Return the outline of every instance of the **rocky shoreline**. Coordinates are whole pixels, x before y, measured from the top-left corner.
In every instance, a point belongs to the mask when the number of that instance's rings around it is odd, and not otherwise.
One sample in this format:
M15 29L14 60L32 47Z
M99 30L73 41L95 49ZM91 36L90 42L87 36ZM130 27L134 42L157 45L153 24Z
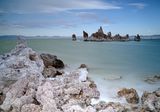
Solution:
M127 104L123 104L115 102L108 102L100 101L99 103L95 104L92 103L92 99L99 99L100 93L96 85L93 80L92 80L87 76L88 72L88 67L84 64L80 65L80 67L75 70L68 72L65 71L65 65L63 61L56 56L51 54L47 54L45 53L39 54L28 47L25 41L21 40L17 43L15 48L9 53L0 56L0 112L160 112L160 89L156 90L152 92L144 92L142 97L138 96L136 90L132 88L128 89L129 88L124 88L118 91L117 92L117 96L126 98Z

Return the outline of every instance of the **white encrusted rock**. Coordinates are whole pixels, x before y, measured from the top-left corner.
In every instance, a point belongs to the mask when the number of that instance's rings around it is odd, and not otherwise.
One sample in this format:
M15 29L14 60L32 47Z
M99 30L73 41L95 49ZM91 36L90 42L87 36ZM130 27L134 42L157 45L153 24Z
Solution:
M41 111L41 107L39 105L31 104L26 104L22 106L21 111L22 112L40 112Z
M6 93L6 97L5 100L4 100L2 105L0 105L0 108L4 110L5 111L9 111L11 107L18 112L20 112L20 109L22 105L31 103L35 100L34 99L36 92L36 90L39 84L41 84L41 78L40 78L36 75L29 75L31 76L22 77L24 78L20 79L15 83L9 86L10 90Z
M23 44L20 44L16 46L16 48L11 51L11 53L6 54L8 55L1 56L0 61L0 81L17 80L28 75L35 74L41 74L41 73L43 70L44 66L43 61L37 53L30 48L26 47L25 48Z

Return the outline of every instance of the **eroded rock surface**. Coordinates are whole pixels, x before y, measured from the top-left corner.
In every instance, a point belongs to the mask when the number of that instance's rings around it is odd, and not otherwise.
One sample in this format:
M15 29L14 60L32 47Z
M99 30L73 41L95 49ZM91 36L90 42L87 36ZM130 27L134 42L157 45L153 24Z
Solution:
M52 62L58 60L57 57L49 54L44 54L40 56L33 50L22 43L19 43L16 48L6 55L1 56L0 63L1 61L0 68L1 72L0 73L1 84L0 89L3 91L0 91L0 111L9 112L66 112L82 110L82 112L86 111L94 110L93 106L90 106L92 98L99 98L100 94L96 87L97 86L90 86L95 84L90 80L87 76L88 72L86 68L80 68L72 72L68 73L63 72L59 75L57 75L57 67L61 69L64 65L62 61L56 62ZM10 79L12 83L7 84ZM75 107L80 107L78 108Z
M41 54L40 55L40 56L42 59L44 63L45 67L54 66L52 67L59 68L64 68L64 64L62 60L58 59L57 56L51 54L43 53Z
M117 94L121 97L123 97L121 96L125 97L127 102L130 103L135 104L139 103L139 97L135 89L131 88L131 89L124 88L120 90L120 92L119 90Z
M144 110L154 112L159 112L160 110L160 89L157 90L153 92L144 92L141 99L142 103L142 106Z
M31 74L36 74L40 75L44 68L43 60L41 59L37 53L30 48L26 46L26 44L18 42L18 43L14 49L9 53L7 53L2 56L0 56L0 84L1 86L5 84L2 83L9 82L13 82L23 77L28 76Z

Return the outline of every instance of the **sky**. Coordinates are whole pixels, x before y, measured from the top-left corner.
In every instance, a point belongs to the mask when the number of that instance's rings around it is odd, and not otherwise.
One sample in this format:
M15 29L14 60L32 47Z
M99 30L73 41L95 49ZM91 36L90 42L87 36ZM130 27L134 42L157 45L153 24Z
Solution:
M149 35L160 34L160 0L0 0L0 35L16 35L35 36L39 35L44 36L70 36L74 33L79 36L82 36L83 29L91 35L91 33L96 32L101 25L105 33L110 31L114 34L118 34L125 35L125 34L134 35L138 34L145 35Z

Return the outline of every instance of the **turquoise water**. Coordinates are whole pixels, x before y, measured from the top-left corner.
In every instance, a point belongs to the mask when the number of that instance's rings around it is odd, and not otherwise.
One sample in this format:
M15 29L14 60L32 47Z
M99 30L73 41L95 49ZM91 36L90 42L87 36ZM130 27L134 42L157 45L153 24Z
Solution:
M68 39L31 39L27 41L29 46L39 53L44 52L51 53L56 55L72 68L77 68L80 64L85 63L89 68L89 76L97 83L98 87L101 92L101 98L107 101L111 101L115 100L116 95L116 91L120 88L127 87L131 87L137 89L140 95L146 90L151 91L156 89L160 87L160 83L158 82L154 84L149 84L144 81L145 77L160 74L160 40L144 40L140 42L131 41L127 42L90 42L76 41L72 41ZM16 44L15 40L8 40L2 39L4 40L0 40L0 54L3 54L5 52L9 52ZM106 77L111 77L114 76L121 76L123 79L115 80L105 80Z

